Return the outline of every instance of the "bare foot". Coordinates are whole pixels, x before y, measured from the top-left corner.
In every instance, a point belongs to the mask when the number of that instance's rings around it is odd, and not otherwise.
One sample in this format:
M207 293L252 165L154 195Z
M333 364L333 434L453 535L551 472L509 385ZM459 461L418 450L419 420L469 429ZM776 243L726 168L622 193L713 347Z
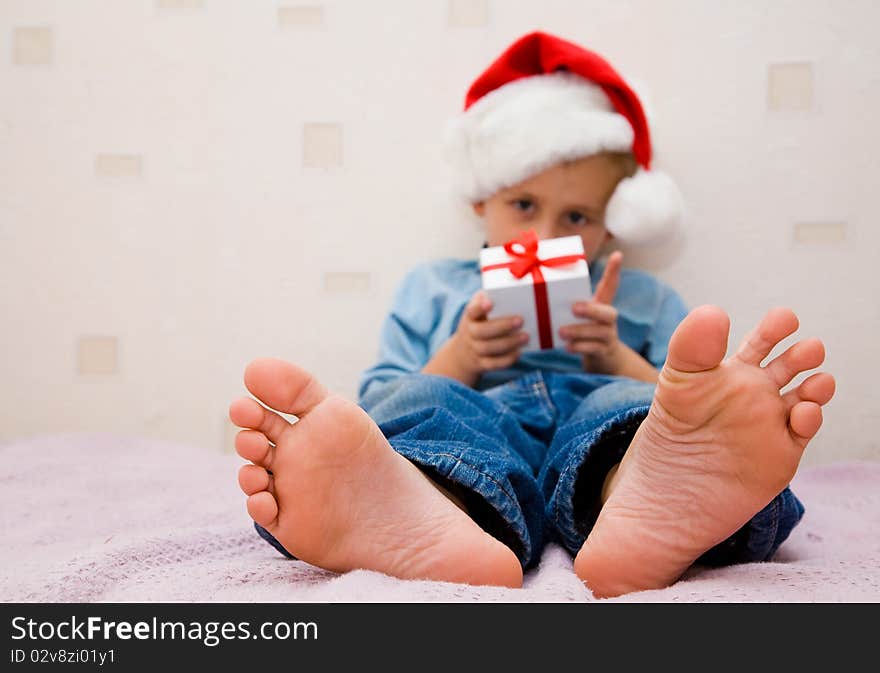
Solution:
M295 424L247 397L231 403L229 415L234 424L244 428L236 438L237 453L254 464L243 466L238 477L241 488L248 496L248 514L296 557L317 566L338 572L367 568L404 579L426 579L483 585L522 586L522 568L513 551L486 533L413 464L394 451L373 420L357 405L328 391L306 371L280 360L263 359L252 362L245 371L245 383L249 391L267 406L300 418Z
M819 366L824 360L824 346L817 338L798 342L762 368L761 363L778 343L798 329L798 319L791 310L782 308L772 309L746 338L735 356L724 361L730 320L720 308L705 305L691 312L675 331L648 416L637 431L617 471L609 481L608 498L593 529L575 559L575 572L596 595L602 597L669 586L702 554L734 533L790 483L806 445L822 425L821 407L833 397L835 382L829 373L814 374L784 395L779 391L800 373Z

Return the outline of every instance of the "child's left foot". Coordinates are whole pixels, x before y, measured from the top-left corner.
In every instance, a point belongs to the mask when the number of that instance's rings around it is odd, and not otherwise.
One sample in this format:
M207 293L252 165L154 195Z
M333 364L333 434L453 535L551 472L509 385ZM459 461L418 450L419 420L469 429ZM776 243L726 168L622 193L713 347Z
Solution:
M835 385L831 374L817 373L786 394L779 393L797 374L821 365L825 350L819 339L802 340L762 368L760 364L780 341L798 329L797 317L788 309L773 309L744 341L736 355L722 362L727 346L729 319L720 309L706 305L688 315L673 335L648 416L637 431L615 475L610 480L609 496L591 533L575 559L575 572L597 596L604 597L667 586L677 580L704 552L731 536L790 483L808 441L817 433L822 421L821 407L831 399Z
M395 451L374 421L357 404L330 392L305 370L284 361L264 359L251 362L245 373L245 385L260 402L245 397L232 403L229 418L243 429L236 439L236 448L242 457L254 463L241 468L238 481L248 497L247 507L252 518L294 556L313 565L339 572L365 568L401 578L516 587L522 586L522 568L513 551L481 529L440 486L414 464ZM296 415L300 419L293 425L270 408Z

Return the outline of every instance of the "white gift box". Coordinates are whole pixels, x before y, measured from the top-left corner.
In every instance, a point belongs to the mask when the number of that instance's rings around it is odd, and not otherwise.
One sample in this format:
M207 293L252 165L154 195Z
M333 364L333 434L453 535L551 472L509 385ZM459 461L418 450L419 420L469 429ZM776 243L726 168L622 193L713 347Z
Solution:
M520 315L524 321L522 330L529 334L529 340L522 348L522 352L566 347L558 333L559 328L567 324L591 322L573 315L573 305L580 301L588 301L592 295L588 265L583 256L582 240L578 235L538 241L531 231L506 245L481 249L480 266L482 270L482 287L494 304L489 319L507 316ZM564 259L574 255L581 258L576 260ZM513 271L525 274L517 278ZM507 268L488 268L501 265Z

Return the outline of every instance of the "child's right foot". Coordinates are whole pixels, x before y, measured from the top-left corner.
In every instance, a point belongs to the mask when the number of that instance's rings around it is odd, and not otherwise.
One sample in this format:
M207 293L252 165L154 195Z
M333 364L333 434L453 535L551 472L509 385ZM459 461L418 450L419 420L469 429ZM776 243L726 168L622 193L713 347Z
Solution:
M342 573L354 569L370 569L403 579L424 579L481 585L522 586L522 568L513 551L485 532L445 495L413 464L394 450L370 417L357 405L328 391L306 371L283 361L265 359L252 362L245 371L245 384L252 394L267 406L300 418L293 424L249 398L238 399L230 407L230 419L243 429L236 438L237 453L254 464L242 466L238 481L248 497L248 513L296 557L317 566Z
M708 306L693 310L675 330L648 416L640 425L616 473L609 479L608 497L592 531L575 559L575 571L597 596L612 596L627 592L662 588L677 580L701 554L729 537L790 483L805 448L822 423L821 407L831 399L836 384L828 373L816 373L785 394L780 391L800 373L819 366L825 357L824 347L818 339L798 342L765 366L759 366L776 345L798 328L797 318L788 308L771 310L747 338L736 355L724 361L730 320L720 309Z

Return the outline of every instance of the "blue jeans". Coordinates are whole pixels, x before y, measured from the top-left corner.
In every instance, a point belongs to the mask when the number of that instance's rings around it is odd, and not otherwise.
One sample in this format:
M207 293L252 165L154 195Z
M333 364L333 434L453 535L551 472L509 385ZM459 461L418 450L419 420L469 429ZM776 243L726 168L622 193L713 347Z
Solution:
M480 392L450 378L419 373L400 377L366 395L360 403L378 425L393 448L462 500L475 522L514 551L525 569L536 565L546 541L555 540L575 555L593 527L601 507L600 492L609 469L620 461L649 408L655 386L627 378L597 375L533 371L519 378ZM804 508L788 487L735 534L704 554L697 563L719 565L770 559L803 515ZM291 556L267 531L256 525L261 536L286 555Z

